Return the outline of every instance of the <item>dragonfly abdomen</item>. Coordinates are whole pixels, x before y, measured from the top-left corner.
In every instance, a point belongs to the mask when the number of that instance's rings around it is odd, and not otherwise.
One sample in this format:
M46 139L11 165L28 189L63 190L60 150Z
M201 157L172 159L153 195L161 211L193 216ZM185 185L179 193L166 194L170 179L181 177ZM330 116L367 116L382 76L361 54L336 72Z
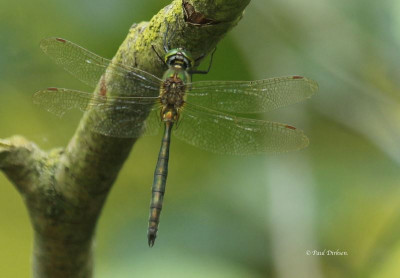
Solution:
M165 123L165 130L161 145L157 163L156 168L154 174L154 179L152 189L152 197L150 206L150 210L148 232L148 243L151 248L154 244L158 229L163 202L168 172L169 150L170 143L171 133L173 122L167 121Z

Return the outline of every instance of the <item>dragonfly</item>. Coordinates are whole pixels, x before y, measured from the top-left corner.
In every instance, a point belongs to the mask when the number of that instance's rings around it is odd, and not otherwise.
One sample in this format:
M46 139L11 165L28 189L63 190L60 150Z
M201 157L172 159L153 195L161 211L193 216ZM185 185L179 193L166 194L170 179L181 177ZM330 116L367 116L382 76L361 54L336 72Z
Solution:
M101 57L69 41L59 38L49 38L41 41L40 45L43 51L67 71L85 83L98 89L93 93L61 88L50 88L36 92L33 98L34 102L50 112L61 117L69 110L77 108L83 111L94 110L98 112L91 123L91 131L107 136L126 138L137 138L143 135L155 135L163 125L164 131L154 175L147 233L148 245L152 247L157 236L166 185L171 134L185 142L204 150L220 154L243 155L284 152L302 149L310 143L307 136L300 130L290 125L245 117L240 114L261 113L299 102L312 96L318 89L317 82L301 76L291 76L252 81L190 81L193 73L207 73L210 68L203 72L194 70L196 61L187 49L179 48L170 48L164 45L165 54L161 55L153 49L166 68L164 76L160 78L138 68L118 63Z

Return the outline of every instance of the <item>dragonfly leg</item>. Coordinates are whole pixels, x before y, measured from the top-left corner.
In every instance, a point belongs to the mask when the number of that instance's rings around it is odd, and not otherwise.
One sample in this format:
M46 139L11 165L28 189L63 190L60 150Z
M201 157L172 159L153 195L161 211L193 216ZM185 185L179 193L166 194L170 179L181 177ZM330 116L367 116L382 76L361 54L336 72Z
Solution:
M174 38L178 27L176 27L171 31L171 35L168 39L168 35L170 31L171 30L170 25L167 21L168 20L165 20L165 24L167 25L166 31L164 35L163 44L165 52L168 53L171 49L171 40L172 42ZM178 18L176 15L175 20L177 26L178 22Z
M158 57L161 61L166 67L167 69L168 67L168 66L164 60L159 54L156 50L154 45L152 44L151 46L153 50Z
M214 54L216 51L216 46L212 52L209 65L207 70L192 70L188 72L191 74L208 74L211 68ZM203 57L204 59L205 54L202 55L195 60L196 63L202 59Z
M170 50L170 48L169 41L167 44L167 36L168 38L169 29L170 27L168 22L166 21L168 20L165 20L165 24L167 25L165 34L164 35L163 42L163 46L166 53Z

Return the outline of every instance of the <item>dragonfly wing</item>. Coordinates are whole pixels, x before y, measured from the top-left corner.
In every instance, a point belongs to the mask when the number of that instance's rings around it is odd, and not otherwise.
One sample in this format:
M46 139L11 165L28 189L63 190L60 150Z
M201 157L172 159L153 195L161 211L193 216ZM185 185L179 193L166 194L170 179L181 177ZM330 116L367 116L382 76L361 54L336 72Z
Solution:
M113 63L109 60L101 57L69 41L59 38L48 38L41 41L40 45L41 49L59 65L78 79L90 86L95 87L103 74L107 71L107 73L112 73L127 79L125 82L118 81L114 82L109 82L107 86L116 91L121 95L126 95L157 96L161 80L155 76L151 74L136 68L119 64ZM126 83L131 83L135 85L126 87Z
M60 117L70 110L76 108L82 111L95 110L97 113L91 113L90 116L92 130L98 133L109 136L116 137L136 138L144 134L149 135L154 135L158 133L159 123L158 108L156 104L158 99L157 97L116 97L95 95L90 93L67 89L57 88L47 88L49 89L36 92L33 97L33 102L46 110ZM150 116L144 121L148 115Z
M269 111L281 107L296 103L312 96L317 91L318 87L317 83L313 80L298 76L291 76L287 77L283 77L252 81L201 81L188 84L189 88L187 102L212 109L228 112L243 113L256 113Z
M184 108L177 126L174 132L175 136L184 141L199 148L215 153L226 154L243 155L263 153L273 153L284 152L301 149L307 146L309 142L307 138L302 131L291 126L283 124L265 121L237 117L194 105L187 104Z
M101 134L112 137L129 138L137 138L141 136L150 136L158 134L161 123L159 111L158 107L155 107L149 111L137 109L137 104L124 104L122 105L116 105L108 106L108 109L104 110L105 114L103 115L96 115L93 119L92 123L94 131Z

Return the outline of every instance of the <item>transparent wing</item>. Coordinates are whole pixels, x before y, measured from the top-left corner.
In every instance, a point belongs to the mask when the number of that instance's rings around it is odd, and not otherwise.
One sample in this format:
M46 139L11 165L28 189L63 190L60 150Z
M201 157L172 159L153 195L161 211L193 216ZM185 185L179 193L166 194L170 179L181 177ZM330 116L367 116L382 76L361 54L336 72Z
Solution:
M92 130L101 134L114 137L125 137L136 138L142 135L156 135L160 126L160 120L157 97L115 97L95 95L90 93L67 89L57 88L47 88L49 89L36 92L33 97L33 102L46 110L60 117L70 110L76 108L82 111L91 110L96 113L90 113Z
M290 76L253 81L201 81L188 84L189 88L187 102L212 109L228 112L243 113L256 113L269 111L277 108L296 103L313 95L319 87L315 81L299 76Z
M107 84L108 89L116 91L121 95L153 96L157 96L159 92L159 88L161 80L155 76L139 69L120 64L116 64L107 59L101 57L67 40L59 38L48 38L41 41L40 45L41 49L59 65L78 79L90 86L95 87L102 76L106 71L124 78L125 82L120 82L121 79L118 79L114 82L112 81Z
M187 104L184 108L177 126L174 132L175 136L184 141L199 148L216 153L242 155L264 153L272 153L283 152L301 149L307 146L309 141L302 131L288 125L265 121L237 117L193 105Z

